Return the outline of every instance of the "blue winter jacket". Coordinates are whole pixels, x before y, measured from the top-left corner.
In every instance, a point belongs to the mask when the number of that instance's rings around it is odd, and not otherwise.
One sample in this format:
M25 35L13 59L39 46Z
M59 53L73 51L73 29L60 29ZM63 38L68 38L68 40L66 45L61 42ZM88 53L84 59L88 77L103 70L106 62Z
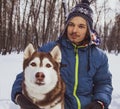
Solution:
M111 101L111 97L112 91L113 90L112 85L111 74L108 69L108 61L107 57L103 51L95 46L91 45L86 47L78 46L76 46L69 41L65 38L60 38L60 39L54 42L51 42L41 47L39 50L40 51L48 52L49 51L57 44L59 44L61 49L62 55L62 60L61 65L62 63L61 70L61 75L66 84L65 101L65 109L85 109L85 106L95 100L99 100L103 102L105 106L105 109L108 109L108 107ZM12 88L12 94L11 92L12 101L15 102L15 98L16 94L21 93L22 90L21 85L23 78L23 73L19 73L21 74L18 74Z

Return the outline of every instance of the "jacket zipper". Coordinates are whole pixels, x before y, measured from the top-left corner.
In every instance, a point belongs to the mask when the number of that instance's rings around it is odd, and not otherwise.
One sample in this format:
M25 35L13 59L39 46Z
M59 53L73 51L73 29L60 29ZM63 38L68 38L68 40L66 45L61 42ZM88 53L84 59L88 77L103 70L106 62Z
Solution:
M80 100L77 95L76 92L77 92L78 84L78 73L79 61L78 48L80 48L74 45L75 47L75 61L76 59L75 68L75 80L73 94L76 99L78 108L79 109L81 109L81 105Z

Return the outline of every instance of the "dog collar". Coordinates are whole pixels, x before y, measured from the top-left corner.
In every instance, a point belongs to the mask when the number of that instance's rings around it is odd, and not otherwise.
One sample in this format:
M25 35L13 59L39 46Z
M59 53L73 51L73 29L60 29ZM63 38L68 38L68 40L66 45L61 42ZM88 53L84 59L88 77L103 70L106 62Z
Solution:
M61 102L61 98L59 99L55 102L50 105L50 109L57 105L57 104ZM40 107L40 109L45 109L47 108Z

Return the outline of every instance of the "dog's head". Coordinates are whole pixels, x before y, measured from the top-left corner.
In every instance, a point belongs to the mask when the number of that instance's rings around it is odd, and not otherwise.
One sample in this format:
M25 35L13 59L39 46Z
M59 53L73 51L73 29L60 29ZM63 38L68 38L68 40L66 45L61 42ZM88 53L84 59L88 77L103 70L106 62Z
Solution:
M49 53L41 52L39 52L35 51L35 50L32 44L29 44L26 48L24 52L24 60L23 64L24 76L24 83L27 90L31 90L32 89L37 91L42 94L45 94L52 90L56 85L60 77L59 66L60 68L61 57L61 53L60 49L58 45L53 48Z

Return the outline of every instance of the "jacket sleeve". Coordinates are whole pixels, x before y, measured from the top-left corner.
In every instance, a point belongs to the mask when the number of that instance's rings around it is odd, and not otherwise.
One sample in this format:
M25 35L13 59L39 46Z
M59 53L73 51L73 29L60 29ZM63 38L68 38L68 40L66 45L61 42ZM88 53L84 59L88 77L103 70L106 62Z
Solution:
M96 73L94 77L94 94L93 99L95 100L99 100L103 102L105 106L106 109L107 109L111 101L112 89L113 91L112 84L112 76L109 70L108 59L106 55L107 54L101 53L101 56L99 57L100 61L99 59L98 63L96 63L99 67L97 68Z
M50 42L46 44L41 47L38 48L38 51L44 52L48 52L52 50L52 48L58 43L56 42Z
M11 94L11 100L15 103L16 103L15 100L15 98L18 93L22 93L22 83L23 77L23 73L24 72L20 73L16 76L16 79L13 84Z

